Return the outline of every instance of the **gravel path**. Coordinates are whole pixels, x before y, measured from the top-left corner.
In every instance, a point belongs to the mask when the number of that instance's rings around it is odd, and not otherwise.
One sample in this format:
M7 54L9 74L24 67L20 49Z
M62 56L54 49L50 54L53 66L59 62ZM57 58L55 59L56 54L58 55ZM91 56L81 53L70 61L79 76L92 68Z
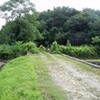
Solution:
M60 88L65 91L66 95L68 96L68 100L100 100L100 77L99 77L92 73L82 72L81 72L69 61L65 61L59 57L57 56L55 56L51 54L46 54L49 56L43 55L45 54L40 54L40 58L41 57L48 68L48 70L54 83Z

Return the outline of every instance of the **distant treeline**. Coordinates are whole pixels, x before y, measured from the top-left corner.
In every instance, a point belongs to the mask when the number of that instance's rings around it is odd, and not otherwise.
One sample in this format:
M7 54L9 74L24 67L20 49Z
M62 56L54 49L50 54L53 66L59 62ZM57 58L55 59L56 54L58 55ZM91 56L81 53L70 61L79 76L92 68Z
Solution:
M39 14L39 19L38 17L40 24L41 22L41 28L40 26L39 30L43 37L42 43L46 45L50 45L52 42L56 40L59 44L61 44L65 45L67 41L67 40L71 40L70 41L72 45L77 45L90 44L91 42L91 38L96 36L100 36L100 11L96 10L90 9L87 8L81 11L79 11L73 8L65 7L58 7L51 10L45 11Z
M65 7L59 7L55 8L52 10L48 10L40 13L38 12L34 9L34 5L29 1L31 0L24 0L16 1L10 0L2 5L1 7L0 5L0 12L3 17L1 17L6 19L6 23L2 28L0 31L0 44L13 44L17 42L15 41L22 41L23 43L31 41L36 43L38 45L43 45L47 47L48 47L55 41L56 41L61 45L66 45L68 39L70 41L71 45L80 45L91 44L91 41L92 37L99 36L100 36L100 11L87 8L81 11L79 11L73 8ZM19 6L22 5L21 7ZM9 11L9 15L8 13Z

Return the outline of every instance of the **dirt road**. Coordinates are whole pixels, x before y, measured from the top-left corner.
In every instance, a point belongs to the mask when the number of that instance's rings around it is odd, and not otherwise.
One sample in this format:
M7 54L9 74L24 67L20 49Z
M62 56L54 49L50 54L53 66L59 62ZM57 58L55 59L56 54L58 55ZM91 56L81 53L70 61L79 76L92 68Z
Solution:
M77 66L80 66L76 64L71 62L69 58L65 58L65 57L61 55L45 54L40 54L40 56L47 67L50 75L53 81L58 87L59 88L65 92L68 97L68 100L100 100L100 76L95 74L91 72L86 71L86 72L79 70Z

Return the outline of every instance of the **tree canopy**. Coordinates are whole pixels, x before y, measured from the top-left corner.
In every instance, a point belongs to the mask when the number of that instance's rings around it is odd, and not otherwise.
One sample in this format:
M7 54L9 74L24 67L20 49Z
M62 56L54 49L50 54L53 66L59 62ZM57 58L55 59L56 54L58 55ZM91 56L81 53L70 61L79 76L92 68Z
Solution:
M34 10L35 12L34 5L30 0L8 0L10 1L6 2L1 6L0 7L0 11L2 18L6 19L6 21L13 20L19 17L21 17L25 15L27 15L33 12Z
M70 40L72 44L73 45L77 45L90 44L91 42L91 38L97 36L95 35L100 35L100 24L99 26L100 18L100 11L87 8L81 11L78 11L73 8L63 7L58 7L51 10L45 11L41 13L40 12L39 20L41 24L40 32L42 33L44 37L44 41L49 44L51 44L53 40L54 41L56 40L59 44L63 44L65 45L68 39L69 40Z
M9 43L10 44L14 43L17 41L22 41L24 42L33 41L37 43L39 45L49 46L55 41L60 44L62 45L66 45L67 41L71 41L71 45L80 45L91 44L91 40L93 37L100 36L100 11L98 10L91 9L87 8L82 10L83 11L79 11L73 8L65 7L57 7L52 10L50 10L44 11L40 13L35 10L34 5L30 0L9 0L9 1L3 4L0 8L1 17L6 19L7 22L6 23L2 28L0 32L0 43L3 44Z

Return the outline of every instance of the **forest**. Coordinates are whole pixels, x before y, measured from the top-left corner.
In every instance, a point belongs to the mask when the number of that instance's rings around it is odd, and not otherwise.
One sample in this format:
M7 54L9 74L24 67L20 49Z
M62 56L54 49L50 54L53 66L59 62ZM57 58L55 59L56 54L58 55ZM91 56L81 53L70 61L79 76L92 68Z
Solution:
M11 0L7 2L0 6L0 10L1 18L5 19L6 20L6 24L1 28L0 33L0 53L1 59L3 55L6 56L15 55L14 53L18 51L23 52L21 51L25 52L23 54L29 50L24 49L20 50L19 51L20 46L24 44L28 46L29 44L32 45L32 41L34 46L34 44L38 47L51 48L54 43L54 52L63 53L73 56L82 58L81 57L85 58L85 56L98 58L100 55L99 50L100 52L100 11L88 8L86 8L81 11L79 11L73 8L65 7L57 7L52 10L49 10L41 12L37 12L33 3L28 0ZM19 48L18 46L14 47L15 45L19 45ZM26 47L21 47L24 48Z

